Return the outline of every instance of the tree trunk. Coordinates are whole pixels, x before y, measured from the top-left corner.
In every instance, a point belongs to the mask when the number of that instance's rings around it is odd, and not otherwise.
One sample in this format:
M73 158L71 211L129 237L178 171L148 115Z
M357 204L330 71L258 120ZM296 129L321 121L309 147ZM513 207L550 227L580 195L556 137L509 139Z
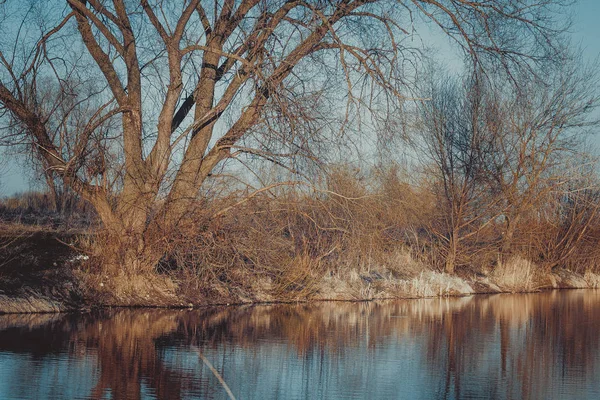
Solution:
M501 248L501 252L502 260L505 261L507 257L509 257L513 249L512 250L513 245L515 229L519 219L518 216L513 217L505 215L506 221L506 225L505 230L503 234Z
M159 229L149 227L147 219L148 208L142 199L136 199L137 212L128 211L120 212L95 206L104 226L104 231L99 235L98 250L102 251L101 258L104 264L100 266L108 272L114 272L123 271L129 274L144 274L154 271L163 254L162 249L159 245Z
M101 243L99 250L103 251L102 258L104 263L101 267L110 273L115 273L124 272L129 275L133 275L153 273L158 263L163 255L160 247L150 245L148 239L145 234L129 232L125 230L118 231L113 230L106 232L105 243Z
M52 204L53 210L58 213L62 213L61 200L56 187L54 179L51 174L51 172L45 172L44 175L50 196L50 200Z
M452 232L448 246L448 251L446 256L445 265L445 272L449 274L454 274L455 270L456 259L457 253L457 232Z

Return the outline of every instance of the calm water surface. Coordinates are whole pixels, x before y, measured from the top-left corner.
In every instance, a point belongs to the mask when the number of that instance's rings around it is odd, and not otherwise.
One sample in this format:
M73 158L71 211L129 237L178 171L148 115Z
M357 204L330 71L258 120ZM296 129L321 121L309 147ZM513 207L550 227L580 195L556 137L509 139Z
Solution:
M37 398L191 399L195 398L228 399L222 379L237 399L471 399L600 399L600 291L553 292L527 295L502 295L373 303L332 303L216 308L197 311L121 310L81 315L0 316L0 399Z

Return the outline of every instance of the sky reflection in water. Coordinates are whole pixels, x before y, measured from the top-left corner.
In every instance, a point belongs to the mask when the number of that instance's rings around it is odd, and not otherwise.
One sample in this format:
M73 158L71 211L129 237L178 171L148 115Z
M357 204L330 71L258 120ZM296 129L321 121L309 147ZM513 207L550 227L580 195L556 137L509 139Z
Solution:
M0 398L45 398L184 399L193 398L226 399L227 393L202 358L208 360L224 379L237 399L390 399L467 399L471 398L600 399L600 291L564 291L525 295L502 295L373 303L320 303L308 305L278 305L203 309L199 311L138 310L108 311L93 315L38 315L0 316Z

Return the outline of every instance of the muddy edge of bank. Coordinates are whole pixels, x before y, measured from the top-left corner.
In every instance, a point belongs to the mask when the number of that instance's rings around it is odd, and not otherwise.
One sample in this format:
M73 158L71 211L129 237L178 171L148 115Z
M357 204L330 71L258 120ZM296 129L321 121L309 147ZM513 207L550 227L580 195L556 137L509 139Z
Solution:
M135 308L197 308L211 306L233 306L237 305L287 303L306 303L326 301L360 302L365 301L451 297L456 297L486 294L515 293L531 293L550 290L585 289L596 289L595 285L589 284L583 275L565 270L560 270L549 275L547 280L553 284L526 291L517 291L503 290L487 278L476 277L471 279L460 278L470 290L466 291L448 290L432 295L409 295L405 292L400 290L395 294L388 291L378 293L372 296L358 296L357 290L351 290L346 293L337 291L334 296L321 296L317 293L309 297L303 298L292 298L289 294L280 298L273 297L268 299L220 298L207 298L194 301L176 295L146 298L134 295L130 298L100 300L83 296L75 283L62 281L53 286L46 287L43 292L29 287L22 287L17 292L10 294L3 294L0 289L0 314L15 314L77 312L88 311L97 308L122 307Z

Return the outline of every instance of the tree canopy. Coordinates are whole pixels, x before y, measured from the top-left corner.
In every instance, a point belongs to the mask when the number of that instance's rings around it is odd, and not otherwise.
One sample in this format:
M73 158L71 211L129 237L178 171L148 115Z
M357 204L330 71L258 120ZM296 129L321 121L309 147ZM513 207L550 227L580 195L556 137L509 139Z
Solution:
M384 128L406 103L420 98L413 82L422 71L420 46L414 46L415 35L422 24L432 24L463 49L470 62L485 70L501 69L509 74L528 69L535 63L557 60L562 32L566 26L561 13L570 2L559 0L490 0L485 2L458 0L227 0L204 1L62 0L22 2L9 0L0 5L1 28L4 34L0 44L0 104L3 113L1 129L3 143L31 145L46 170L93 204L116 245L117 263L138 268L153 266L162 255L153 250L149 232L174 230L191 206L207 177L225 160L249 153L283 164L289 157L314 156L311 145L369 116L376 129Z

